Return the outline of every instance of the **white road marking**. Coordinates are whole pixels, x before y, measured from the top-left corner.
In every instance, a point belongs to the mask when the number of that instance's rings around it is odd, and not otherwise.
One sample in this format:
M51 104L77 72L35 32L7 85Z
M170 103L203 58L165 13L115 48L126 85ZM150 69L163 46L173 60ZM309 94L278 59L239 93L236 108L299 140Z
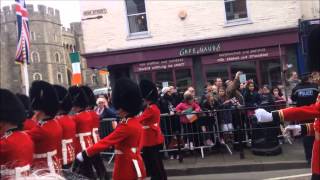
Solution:
M263 179L266 180L281 180L295 178L303 177L307 177L313 175L310 173L305 173L307 174L303 174L288 176L286 176L273 178Z

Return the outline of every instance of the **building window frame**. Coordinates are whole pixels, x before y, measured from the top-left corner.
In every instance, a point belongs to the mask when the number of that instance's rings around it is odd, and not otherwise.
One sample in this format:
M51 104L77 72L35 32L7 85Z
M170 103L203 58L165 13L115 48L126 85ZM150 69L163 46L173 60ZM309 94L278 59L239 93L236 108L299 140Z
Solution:
M57 63L61 63L61 59L60 54L59 52L56 52L54 56L55 62Z
M58 72L57 75L57 82L61 84L63 84L63 76L61 72Z
M248 5L248 0L245 0L246 5L247 17L243 18L235 19L231 20L227 20L226 3L228 2L237 1L235 0L223 0L224 14L224 27L236 26L239 25L252 24L253 22L252 23L250 16L251 18L250 13L250 9Z
M42 80L42 74L38 72L35 73L33 73L33 80L37 81L36 80ZM39 76L37 77L37 76ZM39 78L38 78L39 77Z
M36 39L36 32L32 31L31 31L30 35L31 33L31 39L34 41L36 41L37 37Z
M31 54L31 61L34 63L40 63L40 55L37 51L33 51ZM34 56L36 53L37 60L35 60Z
M91 77L91 79L92 85L97 86L99 84L98 81L98 76L96 74L92 74Z
M126 23L126 29L128 36L127 35L127 40L139 39L144 38L149 38L151 37L150 32L149 26L148 24L149 20L147 12L146 0L142 0L144 1L145 12L138 13L128 14L128 9L126 0L124 0L125 13ZM146 31L142 31L136 32L131 33L130 28L129 17L143 15L144 13L146 20L146 26L147 30Z

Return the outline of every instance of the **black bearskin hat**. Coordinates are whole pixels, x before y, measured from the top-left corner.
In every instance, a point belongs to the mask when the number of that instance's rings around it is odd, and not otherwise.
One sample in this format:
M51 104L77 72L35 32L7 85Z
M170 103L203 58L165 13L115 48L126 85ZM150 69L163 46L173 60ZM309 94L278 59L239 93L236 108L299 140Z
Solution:
M43 81L34 81L31 86L29 93L32 108L35 110L43 111L46 115L51 116L55 116L57 112L59 107L57 94L55 90L52 85L47 82Z
M25 110L25 109L21 101L12 93L8 90L4 89L0 89L0 122L7 122L14 125L19 125L21 126L26 117Z
M88 106L94 107L96 104L96 99L94 94L90 87L86 86L82 86L79 88L82 88L88 98Z
M308 50L309 54L308 57L308 62L309 70L310 72L315 71L319 71L320 69L320 47L319 43L320 39L320 26L319 26L312 30L308 38Z
M140 91L138 85L129 79L125 78L118 79L115 83L113 90L112 101L114 106L117 110L121 108L122 109L127 112L132 116L136 115L141 111L142 107L142 99Z
M142 98L143 98L150 101L155 102L157 102L158 98L158 91L155 84L152 82L148 80L141 80L139 86L142 94Z
M72 106L83 108L86 108L88 105L88 98L83 90L84 89L82 89L77 86L71 86L68 91L71 97Z
M67 89L59 85L53 85L54 88L57 94L59 103L59 110L61 110L66 113L69 113L70 109L71 111L72 106L71 97Z
M16 95L23 104L25 109L26 117L27 118L31 118L33 115L33 111L31 105L31 103L29 97L23 94L21 94L17 93Z

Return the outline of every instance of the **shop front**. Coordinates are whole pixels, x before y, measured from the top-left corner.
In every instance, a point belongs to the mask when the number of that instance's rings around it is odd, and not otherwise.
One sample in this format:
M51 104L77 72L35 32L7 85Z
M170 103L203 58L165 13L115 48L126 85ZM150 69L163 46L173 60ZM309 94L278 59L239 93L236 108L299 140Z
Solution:
M298 30L295 28L282 30L252 34L212 39L208 39L189 42L183 42L179 43L145 47L115 51L98 53L84 54L87 60L88 67L97 68L108 68L110 72L111 85L117 79L124 76L129 77L138 81L142 79L147 79L151 80L161 87L172 85L183 91L189 86L195 86L198 93L202 93L203 88L206 82L213 82L215 78L220 77L225 80L232 79L235 73L240 70L246 74L246 79L252 79L260 85L267 84L271 86L275 86L281 84L285 77L283 73L288 63L297 65L299 60L296 54L298 39Z

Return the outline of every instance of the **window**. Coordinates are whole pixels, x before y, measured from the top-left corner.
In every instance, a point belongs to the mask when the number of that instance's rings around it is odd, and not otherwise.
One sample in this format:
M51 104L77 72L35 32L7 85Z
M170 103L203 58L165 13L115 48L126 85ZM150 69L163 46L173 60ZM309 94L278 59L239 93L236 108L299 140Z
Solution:
M32 52L31 55L31 61L35 63L39 63L40 61L40 56L38 52Z
M55 53L55 61L58 63L60 63L60 58L59 53Z
M170 71L162 71L156 72L156 84L162 87L167 84L170 86L174 85L173 76L172 70L168 70Z
M216 65L211 65L207 67L206 72L207 81L212 83L215 82L216 78L218 77L222 78L223 81L229 79L228 76L228 68L227 64L214 64Z
M148 80L152 81L152 73L143 73L139 74L139 80Z
M260 62L261 76L261 81L262 85L266 84L272 87L274 87L282 84L281 79L281 69L280 60L268 60L266 61L262 61Z
M36 39L36 33L35 32L31 32L31 37L34 42Z
M58 39L56 34L54 34L54 38L53 36L55 43L57 40Z
M127 15L129 27L130 34L135 34L148 31L147 24L146 13L145 4L145 0L125 0L127 9Z
M192 86L192 79L191 70L189 69L179 69L181 70L177 70L175 71L176 79L176 87L181 91L185 91L190 86Z
M63 82L62 73L57 73L57 79L58 83L62 84Z
M98 80L97 75L93 74L91 78L93 86L94 85L98 85Z
M236 20L248 18L247 9L246 0L224 0L225 5L226 19L227 21L231 21Z
M232 78L234 78L236 73L239 71L241 71L246 75L246 79L249 80L249 79L253 79L254 82L257 82L257 76L256 61L246 61L242 62L235 62L231 63L231 70Z
M33 76L33 80L42 80L42 75L39 73L34 73Z

